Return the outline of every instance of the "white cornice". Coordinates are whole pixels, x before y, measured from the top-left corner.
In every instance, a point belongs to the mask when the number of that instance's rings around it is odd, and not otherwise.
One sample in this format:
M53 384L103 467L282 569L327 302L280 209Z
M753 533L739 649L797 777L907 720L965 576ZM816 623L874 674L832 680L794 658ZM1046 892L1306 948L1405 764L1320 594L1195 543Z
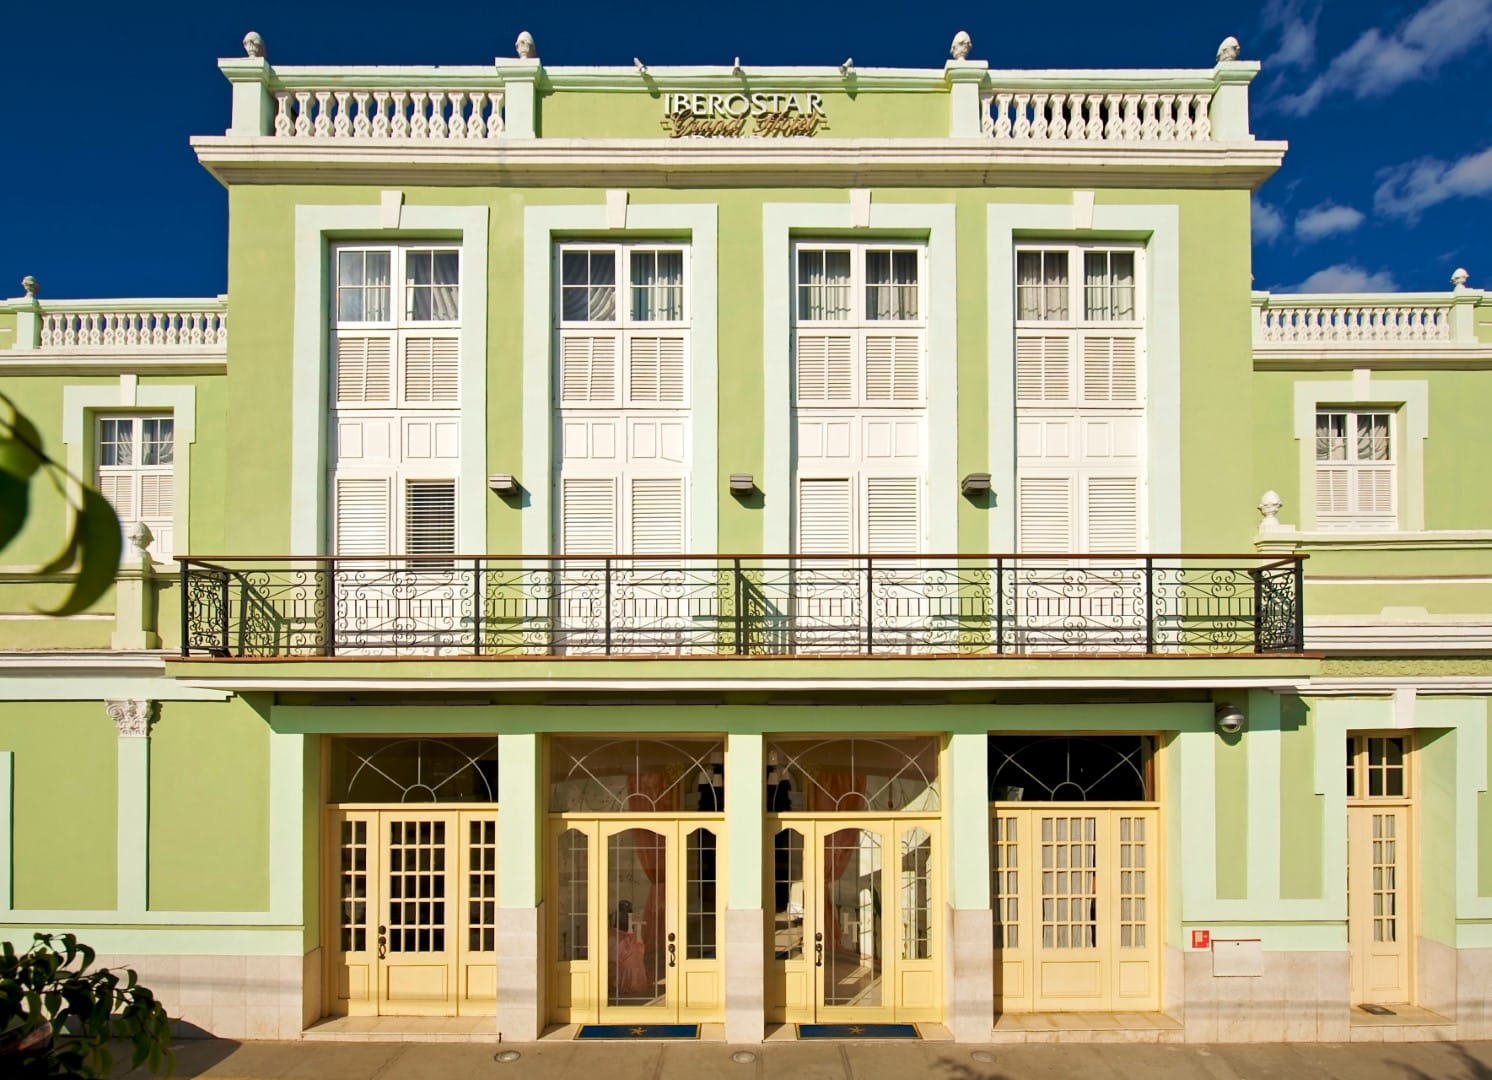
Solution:
M808 139L725 138L704 140L636 139L516 139L468 146L446 143L426 147L371 139L198 136L190 140L200 162L223 184L297 182L468 184L475 182L582 186L805 183L862 186L894 183L921 186L1076 185L1184 188L1255 187L1280 167L1287 145L1283 142L1008 145L988 139Z
M179 351L147 346L103 347L86 346L63 349L15 350L0 351L0 374L25 375L110 375L124 372L153 375L180 375L223 374L227 371L226 346L220 346L212 350L186 348Z
M234 692L577 692L604 693L799 692L932 692L1026 690L1057 690L1258 689L1299 690L1308 684L1308 677L1261 676L1257 677L1138 677L1104 676L1087 678L1035 677L990 678L970 677L924 678L705 678L677 679L575 678L351 678L330 676L323 678L281 676L247 677L226 674L178 675L175 681L186 687Z
M1390 370L1479 369L1492 367L1492 344L1459 345L1437 342L1405 342L1394 344L1337 344L1322 346L1277 345L1253 347L1254 369L1259 370L1351 370L1361 368Z
M1414 689L1418 695L1459 695L1492 693L1492 676L1463 675L1447 676L1411 676L1363 676L1319 677L1311 679L1305 689L1306 696L1346 696L1391 695L1400 690Z
M1404 654L1453 653L1492 653L1492 615L1466 618L1441 617L1396 621L1355 616L1320 616L1306 618L1305 641L1310 650L1332 654L1343 653Z

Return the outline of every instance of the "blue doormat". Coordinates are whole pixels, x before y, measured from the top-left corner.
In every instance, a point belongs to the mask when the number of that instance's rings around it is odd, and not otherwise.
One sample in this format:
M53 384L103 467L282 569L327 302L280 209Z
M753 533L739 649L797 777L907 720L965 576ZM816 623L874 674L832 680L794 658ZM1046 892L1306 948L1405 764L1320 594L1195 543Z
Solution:
M798 1039L921 1039L920 1032L915 1024L909 1023L826 1023L822 1024L796 1024Z
M574 1039L598 1039L605 1040L628 1039L698 1039L700 1031L699 1024L590 1024L580 1025Z

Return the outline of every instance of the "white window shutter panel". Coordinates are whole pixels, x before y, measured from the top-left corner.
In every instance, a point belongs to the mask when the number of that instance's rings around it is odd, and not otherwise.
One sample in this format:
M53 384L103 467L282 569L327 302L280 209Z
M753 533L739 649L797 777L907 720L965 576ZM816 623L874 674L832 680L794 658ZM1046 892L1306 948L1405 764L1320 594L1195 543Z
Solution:
M1356 510L1363 515L1370 515L1379 520L1391 519L1395 512L1394 499L1394 470L1391 466L1357 467L1354 478L1356 499Z
M608 555L617 553L617 525L616 480L611 477L566 477L561 480L561 541L564 555Z
M338 477L335 482L334 532L336 553L340 555L390 555L391 514L390 481L384 477L360 478Z
M1021 477L1017 485L1018 548L1021 553L1052 554L1070 553L1073 549L1073 483L1070 477Z
M1072 335L1019 331L1016 338L1016 385L1017 401L1024 403L1064 403L1072 400Z
M140 496L139 517L148 522L172 519L174 511L174 477L172 473L163 471L158 473L146 473L140 477Z
M410 480L406 482L404 498L404 553L413 555L454 554L456 545L456 496L454 479L436 480Z
M851 511L851 480L847 478L804 478L799 481L798 519L798 553L806 555L840 555L852 553L854 545Z
M617 377L618 343L616 335L600 335L565 333L561 337L560 364L560 390L562 404L613 404L617 399Z
M920 480L916 477L883 477L871 476L866 481L866 551L870 554L907 554L920 552L922 548L920 518Z
M1091 476L1086 481L1086 551L1101 554L1129 554L1137 552L1140 545L1139 499L1140 483L1137 476Z
M685 549L684 478L679 477L667 478L636 478L631 483L630 522L631 554L683 554Z
M458 400L459 361L458 339L450 336L410 336L403 339L403 396L407 402L420 404L453 403Z
M335 400L340 405L391 405L393 401L393 342L389 336L344 335L339 333L335 341Z
M1318 467L1316 471L1316 510L1318 514L1344 514L1350 512L1349 493L1349 470L1345 468L1322 468Z
M98 490L114 509L121 522L127 524L137 520L138 502L136 495L136 475L132 473L101 473L98 478Z
M799 401L805 403L845 403L853 400L853 353L852 338L847 335L798 332L796 339L796 363Z
M637 336L629 339L628 396L631 402L639 404L683 404L685 375L684 342L682 336Z
M915 403L921 397L921 375L920 370L921 338L916 335L890 335L874 334L865 338L865 401L879 403Z
M1082 338L1082 388L1079 396L1084 400L1094 402L1135 403L1139 400L1138 341L1135 335L1105 335L1085 334Z

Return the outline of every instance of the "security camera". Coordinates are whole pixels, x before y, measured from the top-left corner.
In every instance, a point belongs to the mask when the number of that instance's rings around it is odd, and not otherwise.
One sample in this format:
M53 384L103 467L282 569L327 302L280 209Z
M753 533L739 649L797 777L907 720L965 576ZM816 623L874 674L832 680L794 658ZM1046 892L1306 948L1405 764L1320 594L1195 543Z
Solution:
M1225 735L1231 735L1236 734L1243 730L1246 720L1244 712L1236 706L1229 703L1218 703L1215 708L1215 725L1218 732Z

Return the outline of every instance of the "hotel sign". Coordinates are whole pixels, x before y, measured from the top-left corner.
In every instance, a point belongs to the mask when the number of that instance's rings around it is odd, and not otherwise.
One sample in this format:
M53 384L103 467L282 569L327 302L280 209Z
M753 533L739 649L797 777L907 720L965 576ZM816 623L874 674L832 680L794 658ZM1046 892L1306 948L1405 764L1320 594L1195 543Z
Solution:
M733 92L728 94L708 93L672 93L663 95L664 114L663 126L672 138L697 137L791 137L812 136L829 127L820 93Z

